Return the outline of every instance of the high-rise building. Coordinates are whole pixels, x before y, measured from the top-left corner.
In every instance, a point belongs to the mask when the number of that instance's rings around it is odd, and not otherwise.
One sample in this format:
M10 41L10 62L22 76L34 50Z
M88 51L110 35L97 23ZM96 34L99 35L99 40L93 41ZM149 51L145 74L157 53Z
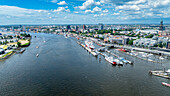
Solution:
M164 29L163 24L163 20L161 20L160 24L159 31L163 31Z
M84 24L83 26L83 30L86 30L86 26Z
M99 23L99 29L97 30L103 30L103 24L101 23Z
M67 25L66 29L67 27L67 30L70 30L71 29L70 25Z
M78 31L78 26L75 26L75 30Z

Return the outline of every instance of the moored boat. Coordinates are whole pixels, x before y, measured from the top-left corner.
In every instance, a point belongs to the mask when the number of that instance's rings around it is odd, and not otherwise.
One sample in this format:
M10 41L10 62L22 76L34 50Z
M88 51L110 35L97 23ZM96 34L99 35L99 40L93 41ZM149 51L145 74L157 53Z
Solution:
M105 60L112 64L112 65L116 65L118 63L112 59L114 58L112 57L108 57L110 56L105 55Z
M167 82L162 82L162 85L170 87L170 84L166 83Z
M128 51L123 48L119 48L121 49L116 49L119 51L126 52Z
M114 59L113 61L117 63L115 64L122 65L123 65L123 62L118 59Z
M124 63L127 64L127 63L131 64L132 62L128 60L126 60L122 57L117 58Z
M21 49L20 53L22 53L27 49L24 48L22 49Z
M85 46L93 50L94 50L95 47L94 46L92 41L86 40L85 42Z

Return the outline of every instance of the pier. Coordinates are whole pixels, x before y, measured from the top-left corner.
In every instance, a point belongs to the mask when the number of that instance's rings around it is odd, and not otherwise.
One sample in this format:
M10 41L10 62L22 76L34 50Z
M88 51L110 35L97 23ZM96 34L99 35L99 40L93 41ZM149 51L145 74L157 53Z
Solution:
M97 57L98 55L96 52L87 47L83 44L80 44L82 43L77 41L78 44L80 45L89 52L94 56Z
M150 71L149 73L152 75L158 76L163 78L170 79L170 77L167 72L163 71Z

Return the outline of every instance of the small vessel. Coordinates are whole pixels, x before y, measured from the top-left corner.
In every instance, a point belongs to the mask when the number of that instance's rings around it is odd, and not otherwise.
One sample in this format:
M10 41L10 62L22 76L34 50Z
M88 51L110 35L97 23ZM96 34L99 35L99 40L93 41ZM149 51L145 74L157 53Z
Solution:
M65 36L63 37L68 38L68 35L66 34L63 35Z
M40 56L38 55L40 54L36 54L36 57Z
M39 48L39 46L36 46L36 48Z
M44 43L46 42L45 40Z
M92 41L89 41L88 38L85 42L85 46L93 50L95 48Z
M167 82L162 82L162 85L170 87L170 84L166 83Z
M105 55L105 60L112 64L112 65L116 65L118 63L113 60L113 57L108 57L110 56Z
M128 60L126 60L122 57L117 58L124 63L127 64L127 63L131 64L132 62Z
M159 59L163 60L164 59L161 55L159 58Z
M115 64L122 65L123 65L123 62L118 59L114 59L113 61L117 63Z
M19 53L23 53L26 49L24 48L22 49L21 50Z
M121 49L116 49L119 51L126 52L128 51L123 48L119 48Z

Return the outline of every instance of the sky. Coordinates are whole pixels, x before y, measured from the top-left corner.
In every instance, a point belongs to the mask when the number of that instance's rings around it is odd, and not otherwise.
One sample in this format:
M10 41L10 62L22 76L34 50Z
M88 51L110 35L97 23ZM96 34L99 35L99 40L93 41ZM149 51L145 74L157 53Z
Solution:
M0 25L21 24L96 24L100 23L107 24L159 24L162 18L165 24L166 23L170 23L170 0L0 0Z

